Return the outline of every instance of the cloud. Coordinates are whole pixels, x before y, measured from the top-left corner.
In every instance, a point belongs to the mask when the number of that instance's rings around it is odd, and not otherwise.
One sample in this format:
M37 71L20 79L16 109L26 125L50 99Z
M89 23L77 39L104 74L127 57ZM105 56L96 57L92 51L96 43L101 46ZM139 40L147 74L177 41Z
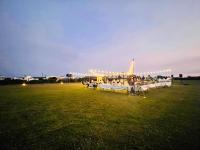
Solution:
M187 67L180 67L178 61L183 62L200 56L200 47L199 40L200 31L199 26L200 24L199 7L193 3L184 2L179 5L179 3L163 4L153 4L145 3L133 5L128 5L122 4L122 8L119 12L118 6L113 8L97 6L99 11L109 15L101 20L111 22L113 16L115 25L112 26L117 27L117 30L112 34L111 39L94 47L90 48L87 53L82 55L80 62L86 62L89 60L94 63L87 63L83 68L103 68L113 70L125 70L128 62L133 57L135 57L137 67L137 71L153 70L172 67L177 72L186 72L191 71L196 72L199 68L200 62L195 59L196 61L191 61L190 66L192 65L194 69L191 70ZM129 15L130 20L123 23L119 22L122 16L128 17L124 15ZM139 26L134 24L142 24L140 28L132 29ZM139 19L141 18L149 20L148 21ZM123 25L127 23L128 21L129 25ZM115 19L117 15L119 19ZM121 27L117 26L121 25Z
M129 64L129 60L134 57L136 61L136 71L152 71L171 67L177 72L198 72L200 63L198 60L200 55L200 46L199 42L200 36L200 6L198 1L183 1L179 2L169 1L163 2L159 1L120 1L117 3L113 1L90 2L86 3L53 1L54 2L40 2L39 8L35 3L30 3L17 4L6 2L7 4L2 3L0 11L0 46L1 58L0 73L6 72L6 74L42 73L53 74L64 74L71 71L84 72L91 68L96 68L114 71L127 71Z

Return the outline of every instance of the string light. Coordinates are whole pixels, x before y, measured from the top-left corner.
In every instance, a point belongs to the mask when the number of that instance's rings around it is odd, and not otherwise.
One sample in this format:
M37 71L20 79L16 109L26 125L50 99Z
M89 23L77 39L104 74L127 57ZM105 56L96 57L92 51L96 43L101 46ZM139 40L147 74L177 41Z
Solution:
M127 76L130 74L127 72L111 72L103 70L97 69L91 69L90 68L89 73L84 73L86 74L82 73L70 72L73 76L81 77L88 76L113 76L123 75ZM169 69L164 69L166 70L162 70L150 72L141 72L135 73L135 75L142 76L153 75L160 74L169 73L173 70Z

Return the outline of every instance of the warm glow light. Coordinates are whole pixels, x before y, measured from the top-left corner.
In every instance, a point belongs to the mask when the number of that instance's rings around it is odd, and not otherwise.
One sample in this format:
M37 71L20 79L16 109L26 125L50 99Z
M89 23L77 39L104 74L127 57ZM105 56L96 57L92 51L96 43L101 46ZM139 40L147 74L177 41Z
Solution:
M22 86L26 86L26 83L23 83Z
M63 82L60 82L60 84L63 84Z

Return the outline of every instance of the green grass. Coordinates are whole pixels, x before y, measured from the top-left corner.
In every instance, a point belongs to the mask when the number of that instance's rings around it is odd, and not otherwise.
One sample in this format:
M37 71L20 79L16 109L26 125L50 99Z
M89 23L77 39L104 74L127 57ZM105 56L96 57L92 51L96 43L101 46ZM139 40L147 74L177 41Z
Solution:
M53 149L146 149L159 150L164 149L168 150L183 149L199 149L200 133L200 81L183 81L189 83L189 85L182 85L177 82L170 88L162 88L149 91L145 99L141 96L129 96L123 93L110 92L98 90L88 89L79 84L66 84L62 85L58 84L30 85L23 87L21 85L9 86L0 86L0 149Z

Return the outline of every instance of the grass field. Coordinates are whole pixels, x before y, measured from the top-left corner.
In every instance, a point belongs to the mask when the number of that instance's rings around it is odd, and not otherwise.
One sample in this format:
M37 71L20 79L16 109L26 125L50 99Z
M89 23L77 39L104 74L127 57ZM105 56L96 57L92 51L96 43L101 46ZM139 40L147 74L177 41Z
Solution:
M200 81L184 81L190 85L181 85L178 81L170 88L162 88L149 91L145 99L141 96L129 96L125 94L98 90L88 89L79 84L57 84L29 85L25 87L18 85L0 86L0 149L6 150L7 149L60 149L148 149L159 150L163 149L170 150L185 150L200 149Z

